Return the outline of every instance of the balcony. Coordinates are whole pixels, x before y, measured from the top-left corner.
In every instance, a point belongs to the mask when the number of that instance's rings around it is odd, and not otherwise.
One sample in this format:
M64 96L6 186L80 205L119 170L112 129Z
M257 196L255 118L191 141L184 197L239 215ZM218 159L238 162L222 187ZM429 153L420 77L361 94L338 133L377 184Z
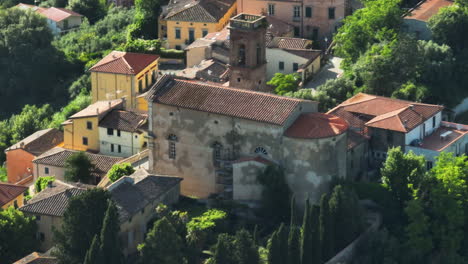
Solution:
M266 19L264 16L245 14L239 14L231 19L230 22L230 27L232 28L248 30L253 30L262 27L266 27L267 25Z

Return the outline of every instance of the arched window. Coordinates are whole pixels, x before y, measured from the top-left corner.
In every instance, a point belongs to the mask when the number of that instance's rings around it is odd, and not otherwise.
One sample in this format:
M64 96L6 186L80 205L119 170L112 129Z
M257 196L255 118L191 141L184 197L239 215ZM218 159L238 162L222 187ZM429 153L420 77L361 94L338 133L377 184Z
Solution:
M177 136L173 134L171 134L167 137L168 143L168 155L170 159L175 159L176 157L176 143L178 140Z
M238 57L238 65L242 66L245 65L246 61L246 48L244 44L240 44L239 48Z
M268 154L267 150L263 147L259 146L260 147L255 148L254 153L257 154L263 155L267 156Z
M213 162L216 168L217 167L220 165L221 154L223 146L218 142L217 141L212 144L213 149Z

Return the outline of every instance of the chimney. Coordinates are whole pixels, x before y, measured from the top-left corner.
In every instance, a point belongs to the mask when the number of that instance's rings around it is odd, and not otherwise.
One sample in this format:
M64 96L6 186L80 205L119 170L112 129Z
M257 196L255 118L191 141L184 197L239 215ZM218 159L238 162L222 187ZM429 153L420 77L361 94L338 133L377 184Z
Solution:
M21 149L24 148L25 144L23 141L21 142L20 143L20 147Z
M96 114L99 115L99 108L96 108Z
M111 107L111 101L108 101L108 106L110 110Z

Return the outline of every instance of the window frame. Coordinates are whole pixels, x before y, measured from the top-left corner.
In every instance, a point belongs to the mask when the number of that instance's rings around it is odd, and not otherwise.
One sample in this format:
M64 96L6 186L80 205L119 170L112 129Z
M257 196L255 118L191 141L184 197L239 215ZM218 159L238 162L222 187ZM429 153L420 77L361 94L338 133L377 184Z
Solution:
M274 16L275 14L275 4L272 3L268 3L268 8L267 6L268 10L268 15L270 16Z
M283 61L279 61L278 68L280 71L284 71L284 66L285 66Z
M300 18L301 16L301 6L295 5L297 6L293 6L293 18Z
M175 39L181 39L181 29L180 27L176 27L175 30Z
M176 148L176 143L178 140L177 136L174 134L169 134L167 138L168 142L168 155L169 159L175 160L176 158L176 153L177 155Z
M312 18L313 14L313 8L310 6L306 6L305 9L305 17L308 18Z
M114 134L114 129L112 128L107 128L107 135L109 136L113 136Z
M336 7L329 7L328 10L328 18L329 20L333 20L336 19Z
M90 121L86 121L86 124L87 130L93 130L93 123Z
M297 72L299 69L299 64L297 63L293 63L293 72Z
M49 167L44 167L44 174L49 175L50 173L50 171Z
M88 137L82 137L82 144L86 146L90 145L89 144L89 142Z

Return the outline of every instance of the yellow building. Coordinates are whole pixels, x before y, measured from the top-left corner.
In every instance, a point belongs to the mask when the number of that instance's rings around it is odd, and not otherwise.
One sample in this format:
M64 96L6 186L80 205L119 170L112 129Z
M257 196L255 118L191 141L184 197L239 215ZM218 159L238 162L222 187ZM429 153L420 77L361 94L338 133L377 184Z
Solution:
M24 186L5 183L0 183L0 208L2 209L6 209L11 206L15 207L16 208L23 206L24 202L24 194L28 188L28 187Z
M236 13L237 5L236 0L200 0L196 1L190 0L180 0L176 1L169 1L169 5L164 8L159 20L159 39L166 39L166 48L183 49L198 38L202 38L209 33L221 31L229 22L229 19Z
M109 101L100 101L96 102L79 112L73 115L66 121L62 123L64 132L64 148L74 150L84 151L99 152L100 148L99 137L99 121L110 111L114 109L124 109L124 100L120 99Z
M92 102L103 101L126 98L126 108L137 108L137 96L148 90L157 80L159 56L155 55L124 52L118 51L113 51L88 70L91 72L92 98Z

